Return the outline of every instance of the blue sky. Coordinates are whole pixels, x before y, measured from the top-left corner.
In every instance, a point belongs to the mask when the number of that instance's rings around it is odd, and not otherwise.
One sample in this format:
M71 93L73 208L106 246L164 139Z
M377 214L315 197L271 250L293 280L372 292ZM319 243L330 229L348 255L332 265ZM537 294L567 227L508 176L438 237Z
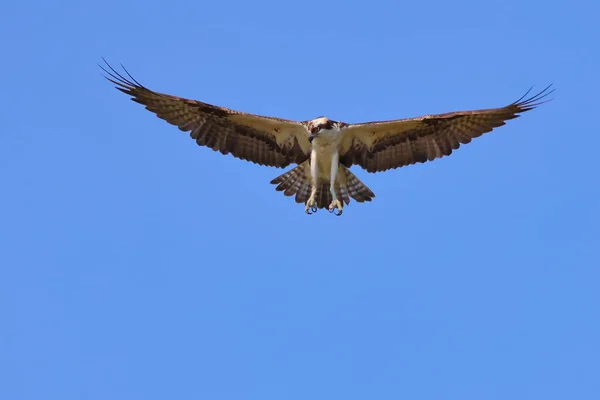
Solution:
M0 233L0 399L225 399L600 399L599 195L596 150L600 144L596 120L600 62L596 44L598 2L340 2L283 2L107 1L91 3L33 1L4 3L0 19L2 58L0 165L2 223ZM533 84L538 90L554 82L554 101L524 115L441 160L378 174L352 169L377 195L371 204L350 203L341 219L322 211L307 217L302 206L274 191L269 181L283 171L254 165L198 147L186 134L165 123L113 88L100 74L101 56L117 66L122 62L138 80L153 89L249 112L301 120L323 115L348 122L389 119L466 109L502 106L520 97Z

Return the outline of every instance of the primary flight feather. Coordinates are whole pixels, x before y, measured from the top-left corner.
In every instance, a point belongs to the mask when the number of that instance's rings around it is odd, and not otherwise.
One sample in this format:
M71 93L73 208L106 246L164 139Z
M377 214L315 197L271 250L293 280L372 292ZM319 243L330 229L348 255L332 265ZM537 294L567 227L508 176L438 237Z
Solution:
M542 99L552 92L550 86L528 98L529 91L518 100L504 107L454 112L387 121L377 121L351 124L322 117L304 121L296 121L241 112L223 107L152 91L139 83L125 69L126 78L107 63L108 70L100 66L108 74L107 79L123 92L165 121L190 134L197 144L256 164L281 168L297 163L295 167L270 182L287 196L295 196L295 202L305 203L305 212L310 215L322 207L341 216L344 204L349 204L351 198L358 202L371 201L376 195L348 169L353 165L357 165L372 173L428 161L447 156L464 144L498 127L543 103Z

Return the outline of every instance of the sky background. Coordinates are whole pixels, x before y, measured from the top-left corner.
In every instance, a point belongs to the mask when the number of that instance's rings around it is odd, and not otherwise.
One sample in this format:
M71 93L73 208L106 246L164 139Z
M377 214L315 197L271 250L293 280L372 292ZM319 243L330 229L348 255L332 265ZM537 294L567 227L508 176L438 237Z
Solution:
M1 86L0 169L0 398L8 400L301 399L600 399L599 190L597 153L600 143L597 120L600 60L597 43L600 6L596 1L322 2L108 1L96 2L5 2L0 13ZM350 203L339 218L323 211L311 216L268 182L284 171L257 166L197 146L189 136L155 117L104 80L97 65L103 57L116 66L123 63L136 78L151 89L254 113L303 120L323 115L348 122L390 119L459 110L503 106L519 98L532 84L537 91L554 82L554 100L436 161L377 174L352 169L377 195L371 204Z

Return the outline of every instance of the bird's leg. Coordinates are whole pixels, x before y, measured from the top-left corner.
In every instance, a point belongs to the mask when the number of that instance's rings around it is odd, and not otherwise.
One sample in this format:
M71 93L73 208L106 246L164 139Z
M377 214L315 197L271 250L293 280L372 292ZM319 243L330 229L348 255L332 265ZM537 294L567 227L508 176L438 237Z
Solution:
M305 205L305 212L310 215L317 212L317 206L315 198L316 194L317 188L316 186L313 186L311 190L311 194Z
M318 177L317 154L314 150L311 153L311 160L310 165L312 186L311 190L311 194L305 205L305 212L308 214L312 214L317 212L317 206L315 198L317 190Z
M337 151L332 154L330 177L330 190L333 200L329 207L329 212L335 212L335 215L340 216L343 211L343 205L341 201L337 199L337 197L335 189L335 185L337 176L337 172L339 167L339 154ZM337 212L334 211L337 209Z

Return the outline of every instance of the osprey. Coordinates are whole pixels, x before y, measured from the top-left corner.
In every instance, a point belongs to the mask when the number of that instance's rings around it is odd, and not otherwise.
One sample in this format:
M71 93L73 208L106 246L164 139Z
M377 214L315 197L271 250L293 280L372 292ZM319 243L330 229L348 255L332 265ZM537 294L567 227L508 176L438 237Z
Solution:
M323 116L311 120L297 121L246 113L197 101L152 91L139 83L123 68L129 79L119 73L106 63L111 72L100 66L111 78L104 76L121 91L131 96L132 100L143 105L158 117L186 132L201 146L205 146L224 155L230 154L237 158L261 165L284 168L293 163L297 166L270 181L286 196L295 196L296 203L305 203L305 213L311 214L322 208L341 216L344 204L348 205L351 198L360 203L370 201L375 197L374 193L348 169L355 164L372 173L384 171L418 163L422 163L449 155L460 146L496 128L545 102L540 101L554 90L548 92L550 85L536 95L524 99L531 89L518 100L504 107L454 112L395 120L358 123L353 124L329 119Z

